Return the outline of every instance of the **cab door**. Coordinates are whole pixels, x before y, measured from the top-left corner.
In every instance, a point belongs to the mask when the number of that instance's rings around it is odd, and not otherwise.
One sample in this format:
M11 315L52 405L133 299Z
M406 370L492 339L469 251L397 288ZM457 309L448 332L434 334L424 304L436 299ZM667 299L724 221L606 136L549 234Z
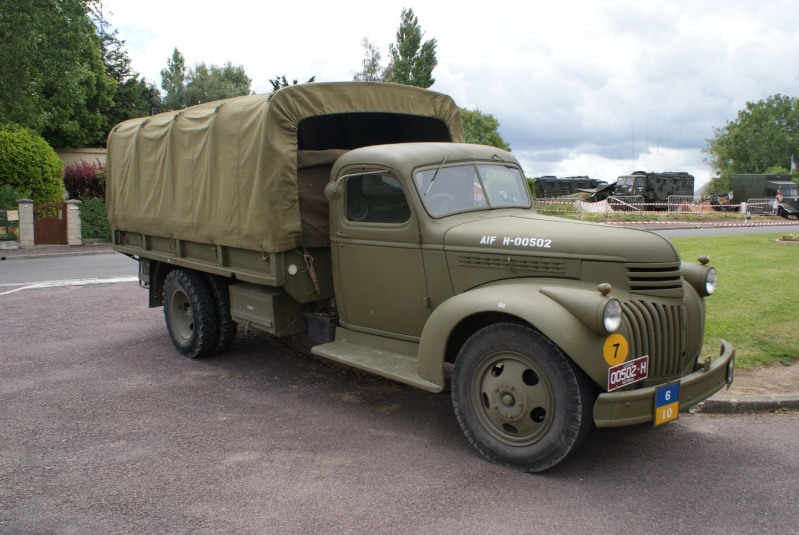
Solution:
M351 175L342 179L343 197L338 200L338 210L331 210L331 237L334 261L337 302L341 324L345 327L409 337L419 337L430 312L428 302L418 223L401 182L386 172Z

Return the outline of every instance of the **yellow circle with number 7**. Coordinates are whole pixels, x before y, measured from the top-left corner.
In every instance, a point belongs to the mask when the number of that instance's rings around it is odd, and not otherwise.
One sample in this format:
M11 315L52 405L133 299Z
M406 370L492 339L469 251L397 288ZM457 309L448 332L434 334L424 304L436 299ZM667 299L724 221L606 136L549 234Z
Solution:
M629 346L628 342L624 336L620 334L612 334L605 340L603 350L603 355L606 362L610 367L624 362L627 358L629 351Z

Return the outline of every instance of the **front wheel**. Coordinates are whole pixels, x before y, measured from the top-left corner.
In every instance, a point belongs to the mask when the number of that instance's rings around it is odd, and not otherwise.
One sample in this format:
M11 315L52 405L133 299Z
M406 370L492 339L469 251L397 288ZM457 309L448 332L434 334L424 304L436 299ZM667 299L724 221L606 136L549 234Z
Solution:
M481 329L468 339L458 355L453 369L451 393L456 417L465 435L483 456L493 462L526 472L538 472L550 468L561 461L579 445L591 427L591 393L585 378L551 341L527 326L515 324L496 324Z

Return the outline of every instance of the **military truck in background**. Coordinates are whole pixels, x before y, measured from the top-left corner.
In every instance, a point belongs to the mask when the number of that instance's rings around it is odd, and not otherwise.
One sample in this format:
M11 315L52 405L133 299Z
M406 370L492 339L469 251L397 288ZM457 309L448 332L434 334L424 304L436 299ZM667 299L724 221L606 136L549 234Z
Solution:
M678 196L683 197L694 197L694 177L687 172L665 172L661 173L637 171L629 175L619 176L613 186L613 197L623 202L611 204L615 207L635 206L644 205L647 210L667 210L670 197Z
M540 216L535 211L524 174L513 154L491 147L465 144L458 109L449 97L432 91L396 84L345 82L295 85L268 95L249 95L121 123L111 130L108 141L107 208L115 250L138 260L140 285L147 289L150 307L163 307L167 332L178 352L192 359L230 350L239 325L256 328L309 349L312 354L431 392L441 392L449 385L456 418L469 441L490 461L532 473L553 467L575 449L591 428L667 422L732 382L734 350L723 340L718 358L701 358L705 319L705 300L716 288L716 272L703 256L698 263L682 262L670 241L653 233Z
M547 176L538 177L534 179L536 199L545 199L556 198L571 195L578 193L586 193L590 196L599 188L606 186L608 182L603 180L592 178L585 176L559 177L547 175Z
M749 213L774 214L787 219L793 216L799 219L799 195L797 183L793 182L790 175L744 174L738 174L733 177L733 198L739 203L745 203L746 209Z

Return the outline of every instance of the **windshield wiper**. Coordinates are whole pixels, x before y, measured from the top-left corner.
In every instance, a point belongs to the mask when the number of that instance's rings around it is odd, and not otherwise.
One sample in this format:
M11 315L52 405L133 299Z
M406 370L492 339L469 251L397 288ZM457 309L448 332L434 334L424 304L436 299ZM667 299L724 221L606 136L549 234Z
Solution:
M424 193L424 196L426 196L431 188L435 180L438 173L445 164L448 158L448 154L438 167L435 172L432 178L430 183Z

